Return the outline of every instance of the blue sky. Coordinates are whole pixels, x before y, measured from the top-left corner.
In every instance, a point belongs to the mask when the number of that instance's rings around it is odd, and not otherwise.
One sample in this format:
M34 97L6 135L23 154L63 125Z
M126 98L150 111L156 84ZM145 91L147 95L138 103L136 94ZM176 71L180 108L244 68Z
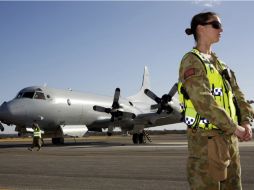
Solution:
M46 84L51 87L61 88L106 95L113 95L115 87L120 87L122 96L129 96L135 94L140 88L144 66L148 66L150 72L152 89L156 94L161 95L166 92L177 80L179 63L184 53L190 50L194 45L193 37L185 35L184 30L189 27L192 16L203 11L215 11L221 16L224 30L220 43L214 45L213 49L219 57L229 65L236 73L239 84L248 99L254 99L254 92L253 69L254 39L253 35L254 29L253 21L254 15L254 2L200 1L165 1L157 2L145 1L141 2L131 1L70 2L46 2L0 2L0 60L1 66L0 85L1 91L0 102L12 99L20 89L29 86Z

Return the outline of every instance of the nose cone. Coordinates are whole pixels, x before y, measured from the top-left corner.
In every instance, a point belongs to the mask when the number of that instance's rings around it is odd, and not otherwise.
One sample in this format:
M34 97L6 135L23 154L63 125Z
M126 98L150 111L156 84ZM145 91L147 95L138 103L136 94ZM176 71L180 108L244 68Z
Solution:
M0 107L0 121L8 125L12 124L17 125L23 125L25 121L26 123L27 117L27 111L26 106L27 102L21 101L18 99L13 99L13 100L6 102L3 103Z
M0 119L3 123L4 121L5 119L6 121L8 114L9 110L7 104L7 102L4 102L0 107Z
M15 113L15 103L12 101L8 101L10 102L4 102L0 107L0 121L3 123L8 124L6 125L14 124L15 119L17 115Z

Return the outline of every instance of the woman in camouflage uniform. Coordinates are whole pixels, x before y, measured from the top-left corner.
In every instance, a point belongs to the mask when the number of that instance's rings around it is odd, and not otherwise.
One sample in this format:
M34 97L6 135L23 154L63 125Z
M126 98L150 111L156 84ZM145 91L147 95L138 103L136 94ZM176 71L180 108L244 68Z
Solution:
M243 94L237 84L234 72L227 67L211 50L212 45L220 40L221 34L223 31L220 18L216 13L210 12L206 12L195 15L192 19L191 27L185 30L187 35L194 35L196 45L191 51L184 55L180 65L178 91L185 122L187 124L188 148L189 154L187 168L188 181L191 189L196 189L200 190L205 189L214 190L228 189L241 190L241 170L238 143L238 138L243 141L249 141L252 137L252 131L250 126L253 115L253 111L250 105L246 101Z

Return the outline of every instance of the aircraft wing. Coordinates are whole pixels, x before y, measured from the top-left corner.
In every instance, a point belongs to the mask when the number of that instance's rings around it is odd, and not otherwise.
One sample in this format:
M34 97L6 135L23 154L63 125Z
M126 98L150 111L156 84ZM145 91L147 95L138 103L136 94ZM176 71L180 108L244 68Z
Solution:
M135 124L140 125L144 125L145 128L158 126L177 123L183 122L181 120L182 116L179 112L174 110L173 112L169 114L165 112L159 113L161 114L155 113L146 113L138 115L136 119L135 117Z
M91 131L96 131L100 132L103 130L101 129L109 128L113 123L109 120L111 119L99 119L95 121L90 125L88 126L88 130Z
M94 122L88 127L90 131L101 131L101 129L106 128L115 127L119 127L123 129L129 130L133 130L136 126L143 126L141 127L146 128L164 125L178 123L182 122L181 120L182 116L179 111L175 110L173 110L170 114L166 112L165 111L159 114L156 112L137 114L135 118L133 119L128 118L119 120L112 122L111 119L107 118L99 119Z

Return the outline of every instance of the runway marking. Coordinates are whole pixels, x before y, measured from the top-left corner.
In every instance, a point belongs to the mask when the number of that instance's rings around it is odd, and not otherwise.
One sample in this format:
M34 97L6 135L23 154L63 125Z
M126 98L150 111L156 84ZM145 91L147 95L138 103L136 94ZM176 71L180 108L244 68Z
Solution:
M187 145L158 145L160 146L156 145L138 145L136 146L123 146L121 147L132 148L187 148Z
M120 145L112 144L113 145L108 144L105 146L103 146L103 144L101 144L102 146L101 147L99 143L81 146L74 146L77 148L85 148L83 147L92 148L102 148L119 149L148 149L165 148L186 148L188 147L188 143L186 142L159 142L161 143L151 144L146 144L142 145L136 144L138 145L130 144L118 144ZM250 141L252 142L241 142L239 143L239 147L254 147L254 141Z
M73 149L73 147L78 148L82 148L86 147L89 148L93 148L97 149L95 148L116 149L148 149L165 148L187 148L187 144L183 144L175 145L177 144L171 145L126 145L122 144L124 145L120 145L106 146L105 147L101 146L97 147L92 145L76 146L72 146Z

